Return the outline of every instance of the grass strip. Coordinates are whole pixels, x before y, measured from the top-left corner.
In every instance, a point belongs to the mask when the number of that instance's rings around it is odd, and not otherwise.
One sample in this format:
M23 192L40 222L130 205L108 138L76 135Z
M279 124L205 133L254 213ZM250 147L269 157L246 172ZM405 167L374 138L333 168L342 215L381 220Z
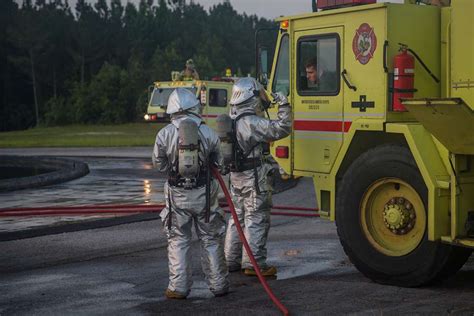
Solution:
M156 134L165 124L143 123L127 123L129 124L106 125L75 125L56 127L39 127L21 131L5 132L0 132L0 147L4 148L27 147L105 147L140 146L151 146L155 140Z

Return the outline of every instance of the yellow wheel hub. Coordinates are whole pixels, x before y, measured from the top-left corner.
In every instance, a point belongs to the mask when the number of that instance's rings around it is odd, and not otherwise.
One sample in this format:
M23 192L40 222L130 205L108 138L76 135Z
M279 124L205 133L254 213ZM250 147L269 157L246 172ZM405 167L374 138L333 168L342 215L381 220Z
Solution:
M376 181L368 188L363 197L360 210L361 214L361 224L364 234L373 247L382 253L389 256L403 256L413 251L419 245L423 238L426 227L426 214L424 205L422 200L414 188L407 183L397 178L387 178Z
M399 227L403 220L403 216L400 211L401 210L397 207L388 207L386 211L385 213L384 211L384 219L387 223L387 226L394 227Z

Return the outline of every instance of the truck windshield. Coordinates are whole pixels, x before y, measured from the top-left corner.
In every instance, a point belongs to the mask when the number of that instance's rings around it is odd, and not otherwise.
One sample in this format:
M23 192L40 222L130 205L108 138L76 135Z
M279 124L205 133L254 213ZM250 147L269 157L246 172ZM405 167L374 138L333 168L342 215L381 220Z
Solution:
M275 75L273 83L272 92L281 92L288 96L289 92L289 40L288 35L284 35L281 39L280 43L280 47L276 67Z
M152 93L152 95L150 101L150 106L159 106L165 108L166 108L170 94L174 91L174 88L159 88L155 87ZM197 90L195 87L188 87L190 88L185 88L190 91L194 94L196 94Z

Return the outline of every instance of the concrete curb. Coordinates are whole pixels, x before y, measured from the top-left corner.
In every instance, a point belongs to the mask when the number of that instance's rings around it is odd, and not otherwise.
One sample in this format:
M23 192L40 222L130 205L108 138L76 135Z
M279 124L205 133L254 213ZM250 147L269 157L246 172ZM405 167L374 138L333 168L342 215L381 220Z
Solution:
M5 192L54 184L56 184L75 179L83 176L89 173L89 169L86 163L70 159L41 156L0 156L0 166L7 167L25 167L23 166L55 170L54 171L34 176L0 180L0 192Z

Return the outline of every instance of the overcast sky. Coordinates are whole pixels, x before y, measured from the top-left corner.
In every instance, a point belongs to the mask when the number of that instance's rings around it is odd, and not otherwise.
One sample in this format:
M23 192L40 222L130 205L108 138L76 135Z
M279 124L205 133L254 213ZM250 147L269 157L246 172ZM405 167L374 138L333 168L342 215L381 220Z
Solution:
M311 12L312 9L311 4L311 0L230 0L232 6L239 12L244 12L248 14L255 14L258 16L272 19L281 15L290 15ZM194 2L202 5L206 8L218 3L222 2L222 0L195 0Z
M291 15L303 13L309 13L312 9L311 0L230 0L234 8L239 12L245 12L248 14L255 14L258 16L265 17L271 19L283 15ZM195 3L200 3L206 8L222 1L223 0L194 0ZM378 2L403 2L403 0L378 0Z
M240 13L245 12L248 14L255 14L258 16L270 19L283 15L291 15L303 13L308 13L312 11L311 0L230 0L233 7ZM223 2L223 0L194 0L195 3L201 4L204 8L208 9L211 6ZM403 0L378 0L378 2L403 2ZM140 0L122 0L122 3L130 2L138 4ZM76 0L68 0L71 7L75 7ZM87 0L95 4L96 0ZM157 0L154 0L156 4ZM190 0L187 1L188 4Z

